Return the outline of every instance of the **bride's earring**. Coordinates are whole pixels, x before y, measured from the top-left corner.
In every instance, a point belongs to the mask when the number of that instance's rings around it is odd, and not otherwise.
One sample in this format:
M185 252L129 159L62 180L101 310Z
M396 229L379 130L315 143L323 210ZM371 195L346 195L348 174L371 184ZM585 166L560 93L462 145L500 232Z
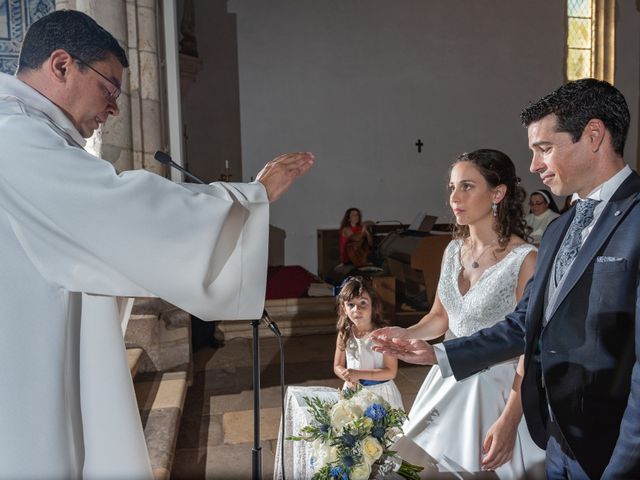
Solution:
M498 204L494 202L493 202L491 207L492 211L494 217L497 217L498 213Z

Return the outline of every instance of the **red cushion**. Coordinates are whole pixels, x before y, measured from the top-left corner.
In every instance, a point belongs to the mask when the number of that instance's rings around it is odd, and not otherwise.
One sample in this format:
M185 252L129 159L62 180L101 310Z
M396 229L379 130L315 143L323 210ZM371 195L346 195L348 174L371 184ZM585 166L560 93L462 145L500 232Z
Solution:
M317 277L302 267L297 265L291 266L277 266L268 268L266 292L266 299L298 298L307 296L307 292L310 284L319 281Z

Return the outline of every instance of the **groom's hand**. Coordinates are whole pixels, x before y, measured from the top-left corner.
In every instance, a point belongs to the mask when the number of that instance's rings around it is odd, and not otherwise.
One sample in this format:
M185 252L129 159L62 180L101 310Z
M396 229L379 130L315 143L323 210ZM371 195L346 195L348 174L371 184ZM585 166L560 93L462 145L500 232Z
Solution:
M417 339L403 339L379 335L371 337L374 343L373 350L381 353L395 357L408 363L427 365L432 365L437 364L437 359L433 347L428 343L423 340Z

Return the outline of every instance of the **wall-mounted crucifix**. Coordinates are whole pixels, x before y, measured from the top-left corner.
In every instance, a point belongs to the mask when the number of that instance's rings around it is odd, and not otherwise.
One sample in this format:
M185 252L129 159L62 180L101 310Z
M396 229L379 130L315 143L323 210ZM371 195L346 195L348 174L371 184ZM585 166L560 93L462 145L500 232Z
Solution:
M421 149L424 144L423 143L419 138L418 141L414 144L416 145L418 149L418 153L421 153Z

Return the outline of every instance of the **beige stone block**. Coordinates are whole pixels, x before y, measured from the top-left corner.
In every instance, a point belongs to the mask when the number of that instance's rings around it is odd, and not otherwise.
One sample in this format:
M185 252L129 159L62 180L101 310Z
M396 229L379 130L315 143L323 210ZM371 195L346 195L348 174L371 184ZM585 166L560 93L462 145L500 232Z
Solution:
M129 48L127 54L129 62L129 69L128 67L129 80L128 85L130 94L134 92L139 92L140 86L139 56L138 50L133 48Z
M140 348L127 348L127 360L129 368L132 378L136 375L138 368L140 362L142 358L144 351Z
M108 31L122 44L126 46L127 42L127 25L125 4L124 0L112 0L108 1L100 0L77 0L76 5L77 9L86 13L94 19L104 28Z
M252 350L251 341L239 338L227 341L224 348L216 350L212 357L207 361L206 368L211 369L238 368L243 367L252 367Z
M128 149L132 149L131 130L131 115L130 111L131 107L129 94L123 93L119 98L118 103L120 114L111 118L101 127L102 133L102 143L116 146Z
M253 410L228 412L223 415L223 431L225 444L234 444L251 442L253 439ZM277 439L278 435L280 416L281 412L280 408L263 408L260 413L260 440L266 440Z
M121 86L122 95L129 95L131 90L130 87L131 76L130 69L126 67L123 71L122 81ZM125 49L125 54L128 50L129 49ZM127 53L127 58L128 60L129 56Z
M231 411L246 410L251 410L253 407L253 402L254 398L252 390L245 390L238 394L218 395L210 396L210 416L222 415ZM274 387L261 388L261 408L280 408L282 402L280 389L279 385Z
M165 176L165 166L153 158L155 151L151 153L143 153L143 168L147 170L162 176Z
M125 343L127 347L140 347L144 349L147 354L141 362L139 366L139 372L152 372L158 370L157 365L159 361L161 351L159 339L161 323L158 319L158 315L131 315L125 336Z
M159 71L160 73L157 54L152 52L140 51L139 54L139 71L141 96L143 99L147 99L159 101L160 97L159 88Z
M210 415L222 415L230 411L245 410L251 409L253 404L253 391L249 391L245 390L238 394L220 395L215 395L210 397Z
M130 112L131 116L131 130L132 150L140 152L143 151L143 144L142 140L143 136L143 130L141 106L141 102L138 89L132 93L130 106L131 110Z
M132 151L128 149L123 149L118 147L114 147L110 145L103 145L103 153L106 159L110 155L117 158L112 162L117 172L119 173L124 171L133 169Z
M177 408L181 410L183 405L187 387L186 382L186 372L173 372L171 373L164 373L153 402L152 409Z
M143 158L144 156L141 151L133 151L133 169L141 169L144 167Z
M162 133L160 111L160 102L143 98L141 104L142 123L141 121L142 131L143 151L153 153L162 148Z
M136 0L137 5L140 7L148 8L154 11L155 13L157 0Z
M135 2L127 0L125 7L126 11L127 27L127 37L128 41L129 53L133 49L137 49L137 36L138 38L137 29L137 6Z
M155 468L152 470L153 478L155 480L169 480L170 478L170 472L168 469L164 468Z
M138 40L137 44L140 51L156 53L158 51L157 44L157 36L155 11L149 8L138 5Z
M69 9L77 9L76 6L76 0L56 0L55 3L55 8L56 10Z

